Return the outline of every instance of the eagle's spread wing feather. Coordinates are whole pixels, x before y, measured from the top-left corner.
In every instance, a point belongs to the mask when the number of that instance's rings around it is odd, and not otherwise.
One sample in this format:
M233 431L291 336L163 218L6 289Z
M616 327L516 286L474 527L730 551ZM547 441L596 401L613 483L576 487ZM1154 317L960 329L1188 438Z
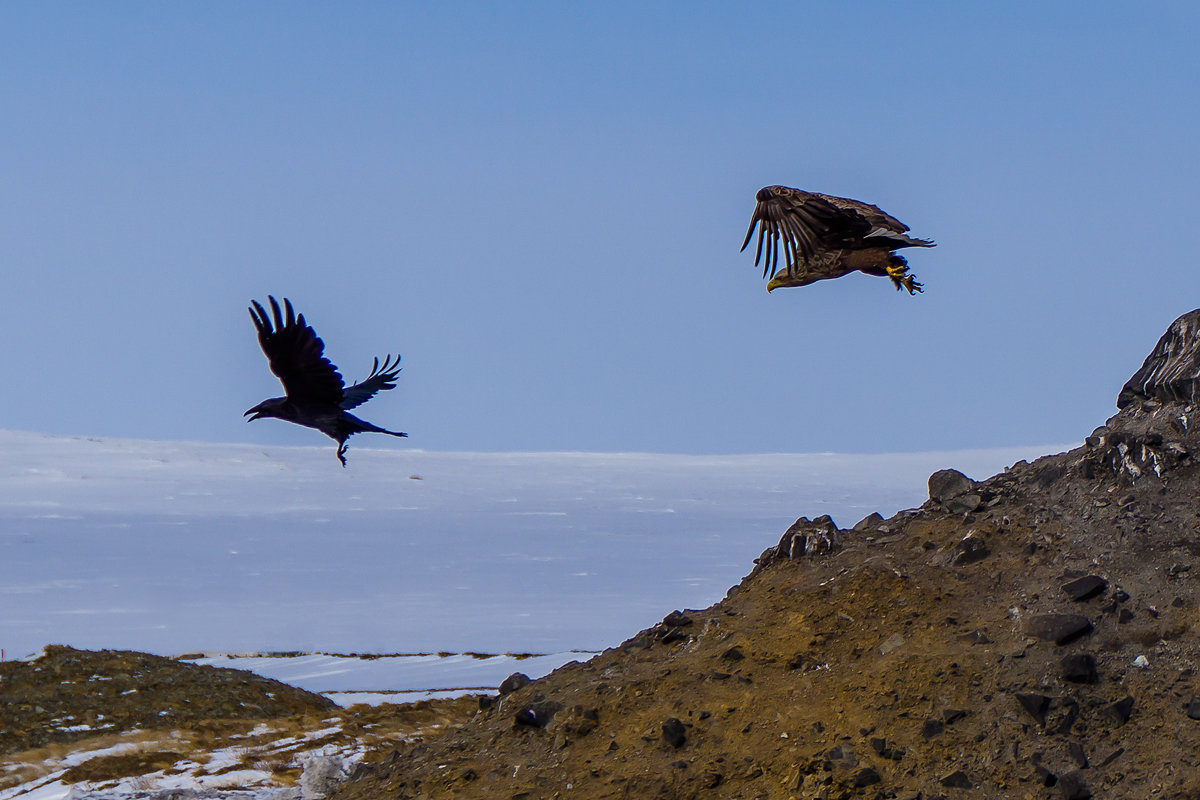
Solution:
M375 358L372 370L366 379L346 388L343 393L343 398L340 405L343 410L347 410L357 407L368 400L381 390L389 390L395 388L395 381L400 370L400 356L396 356L394 363L389 355L382 364Z
M782 186L769 186L759 191L756 197L757 202L747 234L742 246L744 250L758 227L758 245L755 264L763 263L765 277L773 277L778 269L779 251L782 243L788 275L794 274L818 254L864 238L875 226L859 207L876 208L849 200L847 205L833 201L842 199ZM891 218L876 209L882 217Z
M269 297L271 315L256 301L252 301L251 317L256 327L261 348L267 357L271 371L280 379L288 399L327 403L335 406L342 403L344 382L336 367L323 355L324 343L306 322L303 315L296 315L289 300L285 298L283 312L274 297Z

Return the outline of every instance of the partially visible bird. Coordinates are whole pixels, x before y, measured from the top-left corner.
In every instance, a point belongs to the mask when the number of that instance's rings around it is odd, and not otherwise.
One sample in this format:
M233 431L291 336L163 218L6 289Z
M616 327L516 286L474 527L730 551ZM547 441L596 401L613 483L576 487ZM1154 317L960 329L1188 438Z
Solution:
M757 203L742 249L747 247L758 226L758 235L755 265L763 262L765 278L770 277L768 292L784 287L803 286L821 280L837 278L855 271L891 278L897 289L905 288L912 294L922 291L922 287L909 272L906 259L893 251L906 247L934 247L934 242L909 236L908 227L876 206L854 200L775 185L763 188L756 195ZM787 271L777 276L781 240Z
M394 389L401 358L388 356L382 364L375 358L371 373L362 381L346 387L339 371L324 355L324 344L301 314L296 314L290 301L285 298L283 312L275 299L269 296L271 315L256 301L252 301L250 314L258 333L258 338L271 370L283 384L287 396L268 399L244 413L252 420L269 417L281 419L321 431L338 443L337 457L345 468L346 441L352 435L363 432L376 432L407 438L406 433L382 429L347 412L367 401L379 391Z

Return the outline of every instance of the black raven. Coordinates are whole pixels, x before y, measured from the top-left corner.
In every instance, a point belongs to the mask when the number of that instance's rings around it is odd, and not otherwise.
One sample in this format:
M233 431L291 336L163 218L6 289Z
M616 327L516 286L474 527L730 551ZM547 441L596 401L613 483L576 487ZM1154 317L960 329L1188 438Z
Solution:
M323 354L325 345L301 314L296 314L289 300L285 298L282 312L275 298L269 296L272 315L253 299L250 314L257 330L261 347L268 359L271 370L282 382L287 396L268 399L244 413L251 421L266 417L277 418L319 430L338 442L337 457L345 468L346 439L358 432L376 432L407 438L407 433L385 430L347 412L368 400L379 391L393 389L399 370L400 356L393 361L389 355L382 364L375 357L372 372L362 381L346 388L336 367Z

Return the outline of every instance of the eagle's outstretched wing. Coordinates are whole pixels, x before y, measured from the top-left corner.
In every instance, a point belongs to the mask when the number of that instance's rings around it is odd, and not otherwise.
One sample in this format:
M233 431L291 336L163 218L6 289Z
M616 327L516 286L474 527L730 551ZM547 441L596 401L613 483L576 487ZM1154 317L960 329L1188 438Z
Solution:
M777 272L781 238L789 275L794 274L798 266L806 263L819 253L867 236L875 226L856 209L831 202L832 197L783 186L767 186L756 194L757 203L742 247L744 251L758 226L758 238L755 264L764 263L764 277L772 277Z
M256 301L252 301L251 317L256 327L261 348L267 357L271 371L281 380L288 398L295 401L319 402L337 406L343 402L343 379L335 366L323 356L324 344L301 314L296 315L289 300L285 298L283 312L273 296L269 296L271 315Z
M395 388L395 381L400 370L400 356L396 355L394 363L389 355L382 364L375 358L372 370L366 379L346 388L343 392L343 398L339 406L344 410L348 410L364 403L381 390L389 390Z

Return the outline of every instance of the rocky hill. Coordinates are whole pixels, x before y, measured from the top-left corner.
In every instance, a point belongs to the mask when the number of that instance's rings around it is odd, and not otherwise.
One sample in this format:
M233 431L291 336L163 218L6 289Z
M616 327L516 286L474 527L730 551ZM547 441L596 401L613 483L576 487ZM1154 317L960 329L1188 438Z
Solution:
M1073 451L1023 463L979 483L949 470L931 476L929 502L885 520L875 514L844 530L828 518L798 520L723 600L708 609L671 612L658 624L586 663L571 664L532 684L514 678L467 723L434 739L413 741L358 769L338 791L336 800L463 797L498 798L1200 798L1200 597L1197 592L1200 525L1200 310L1178 319L1120 394L1118 413Z

